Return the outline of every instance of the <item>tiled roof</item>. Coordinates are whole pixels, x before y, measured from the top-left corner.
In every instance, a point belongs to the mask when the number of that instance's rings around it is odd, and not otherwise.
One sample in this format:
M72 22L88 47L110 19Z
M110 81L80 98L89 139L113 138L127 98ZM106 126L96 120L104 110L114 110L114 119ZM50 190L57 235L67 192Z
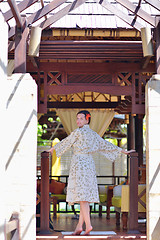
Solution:
M52 28L108 28L131 28L131 26L126 23L125 22L103 7L95 0L87 0L86 2L50 26ZM141 2L141 9L143 10L152 16L160 15L160 11L157 10L148 4L143 0ZM38 10L42 7L40 1L38 1L21 13L27 15L27 17ZM125 8L114 0L108 0L110 3L124 13L130 16L134 14L132 13ZM48 14L47 17L48 18L55 13L69 4L73 2L73 0L67 0L66 2L56 9ZM6 12L10 8L7 2L8 1L4 1L0 3L0 7L2 12ZM152 27L143 20L138 17L137 16L137 21L143 25ZM8 22L11 27L15 25L15 20L13 19ZM138 5L139 0L130 0L133 4ZM32 25L36 25L43 21L44 21L44 17L35 23ZM47 5L52 0L44 0L44 5ZM15 2L17 2L17 4L21 2L23 0L20 0Z

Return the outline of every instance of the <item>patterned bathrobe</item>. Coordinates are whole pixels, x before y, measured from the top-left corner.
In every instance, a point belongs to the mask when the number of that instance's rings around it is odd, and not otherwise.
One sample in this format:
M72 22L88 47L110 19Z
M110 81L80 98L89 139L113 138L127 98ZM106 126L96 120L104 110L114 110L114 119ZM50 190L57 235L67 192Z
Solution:
M73 152L70 168L68 183L67 190L67 195L66 200L71 206L75 203L79 203L81 201L87 201L91 203L99 203L99 198L98 189L96 175L95 164L93 159L92 154L98 151L105 156L108 160L113 161L117 158L118 153L120 153L122 149L116 146L100 137L97 133L90 129L88 124L82 127L75 130L67 137L60 142L55 145L54 147L56 151L56 155L59 157L72 146Z

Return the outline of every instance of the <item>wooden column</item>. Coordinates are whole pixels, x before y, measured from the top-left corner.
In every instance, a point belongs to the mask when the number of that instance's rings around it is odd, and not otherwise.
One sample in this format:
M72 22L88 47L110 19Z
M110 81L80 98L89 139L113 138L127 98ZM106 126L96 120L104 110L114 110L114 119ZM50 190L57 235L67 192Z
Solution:
M16 26L15 39L15 54L14 58L15 64L15 68L14 72L17 73L26 73L26 61L27 43L27 38L29 30L26 23L26 18L23 14L23 16L21 16L23 24L23 26L24 27L20 28Z
M156 62L157 74L160 74L160 17L156 17Z
M40 233L46 233L44 234L50 233L49 226L49 212L50 208L49 203L49 152L42 152L41 155L41 210L40 227Z
M128 233L139 233L138 228L138 153L135 152L130 154L130 166L129 183L129 228Z
M138 151L138 163L139 167L141 165L143 165L143 115L136 115L135 120L135 149L137 153Z
M134 124L134 117L131 115L129 115L129 124L127 124L127 148L128 150L135 149L135 140L134 142L135 136L135 132L134 127L135 129ZM127 155L127 175L130 175L128 174L129 170L129 158Z
M135 132L134 128L135 130L135 125L134 116L133 115L129 115L129 133L128 131L129 137L129 148L131 149L135 149Z

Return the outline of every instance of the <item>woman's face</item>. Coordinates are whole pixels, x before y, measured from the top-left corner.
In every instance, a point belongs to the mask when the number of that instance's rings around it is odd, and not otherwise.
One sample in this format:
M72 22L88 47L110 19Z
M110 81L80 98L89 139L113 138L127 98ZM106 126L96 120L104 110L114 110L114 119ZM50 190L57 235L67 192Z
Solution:
M87 121L84 114L78 114L77 117L77 126L81 128L82 127L87 124L88 124L88 119Z

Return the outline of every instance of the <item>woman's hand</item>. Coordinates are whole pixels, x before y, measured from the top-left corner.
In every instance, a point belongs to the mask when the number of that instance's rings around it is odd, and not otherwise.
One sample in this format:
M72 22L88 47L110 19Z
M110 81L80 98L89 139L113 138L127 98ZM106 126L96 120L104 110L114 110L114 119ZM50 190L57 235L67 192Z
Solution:
M123 148L121 152L127 155L128 155L131 153L136 151L134 149L127 151L126 152Z
M52 156L54 150L55 150L53 146L52 148L46 151L51 153Z

